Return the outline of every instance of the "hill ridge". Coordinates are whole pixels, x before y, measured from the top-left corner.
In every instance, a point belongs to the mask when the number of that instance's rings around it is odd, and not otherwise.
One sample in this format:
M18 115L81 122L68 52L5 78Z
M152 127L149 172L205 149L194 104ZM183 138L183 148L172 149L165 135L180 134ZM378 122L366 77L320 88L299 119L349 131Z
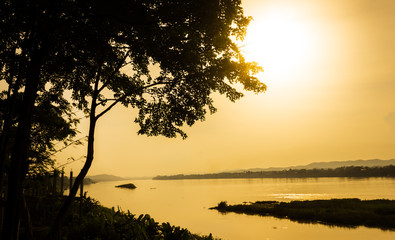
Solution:
M364 166L368 167L381 166L395 165L395 159L390 159L386 160L376 159L364 160L360 159L358 160L335 161L325 162L315 162L305 165L299 165L287 167L281 167L259 168L255 168L243 169L232 171L224 171L227 172L235 172L256 171L276 171L292 169L300 169L329 168L334 168L352 166Z

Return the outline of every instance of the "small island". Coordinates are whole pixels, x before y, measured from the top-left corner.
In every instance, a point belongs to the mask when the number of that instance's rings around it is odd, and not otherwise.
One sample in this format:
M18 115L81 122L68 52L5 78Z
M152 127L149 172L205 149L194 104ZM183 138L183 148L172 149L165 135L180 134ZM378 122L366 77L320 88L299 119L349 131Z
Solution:
M317 223L335 226L352 227L363 226L377 228L384 230L395 230L395 200L387 200L383 199L371 200L349 199L331 199L329 200L291 201L291 202L264 201L258 201L254 203L229 205L225 202L220 202L217 206L209 209L215 209L223 213L232 212L252 215L271 216L282 218L287 218L293 221L308 223Z
M124 184L116 186L114 187L120 188L135 189L136 187L134 184L130 183L126 184Z

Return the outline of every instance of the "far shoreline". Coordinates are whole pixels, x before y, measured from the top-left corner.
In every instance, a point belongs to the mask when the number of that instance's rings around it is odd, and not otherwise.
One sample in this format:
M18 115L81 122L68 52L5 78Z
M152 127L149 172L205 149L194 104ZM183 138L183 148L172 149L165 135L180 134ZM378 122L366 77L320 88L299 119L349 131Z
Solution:
M386 178L395 178L395 166L389 165L390 166L378 167L371 167L355 166L324 169L290 169L278 171L261 171L255 172L251 171L239 172L229 172L206 174L192 174L186 175L182 174L165 176L157 176L151 179L154 180L178 180L201 179L240 179L263 178L301 178L299 179L308 178L375 178L379 177Z

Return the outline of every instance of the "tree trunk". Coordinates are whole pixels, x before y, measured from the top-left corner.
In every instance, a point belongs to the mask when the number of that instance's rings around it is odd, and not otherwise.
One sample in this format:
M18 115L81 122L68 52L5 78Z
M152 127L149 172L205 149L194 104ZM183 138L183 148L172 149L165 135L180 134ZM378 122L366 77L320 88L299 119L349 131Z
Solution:
M95 88L94 93L92 97L91 109L90 114L90 122L88 138L88 142L87 155L86 160L83 167L80 172L76 178L74 183L72 187L70 185L70 192L68 196L62 206L55 220L48 238L52 240L56 240L60 239L61 235L61 228L66 215L70 208L73 202L78 191L79 187L83 181L89 170L93 161L94 155L94 136L97 119L95 115L97 104L96 102L98 93L97 89L98 87L98 78L95 84Z
M37 90L40 78L41 63L42 57L42 52L36 49L32 51L31 60L28 67L26 82L22 105L19 114L17 131L14 145L12 153L8 181L8 190L6 207L5 212L5 219L3 229L3 239L12 240L17 239L18 225L20 214L20 209L22 205L21 199L22 193L22 185L26 172L27 164L26 160L30 142L30 135L32 115L35 101L37 94Z
M90 124L88 140L88 144L87 157L84 165L80 172L76 178L74 183L72 187L70 188L70 192L68 196L62 206L56 218L50 234L49 239L60 239L61 226L72 203L78 191L80 185L87 174L90 168L93 161L94 151L94 135L96 120L92 122L91 120Z
M4 205L2 204L3 198L3 181L5 173L5 164L7 157L9 154L8 148L9 144L9 133L11 126L11 117L13 113L11 110L12 106L11 101L11 86L10 84L7 94L7 105L5 118L2 125L2 129L0 140L0 204L0 227L1 229L3 225L3 221Z
M23 208L23 217L25 225L25 232L24 239L27 240L32 240L33 238L33 234L31 218L29 209L27 205L26 199L25 198L23 194L21 197L22 198Z
M10 133L12 126L12 120L15 115L15 107L18 89L20 88L21 80L21 76L19 74L15 83L10 82L9 88L7 92L6 106L5 113L6 111L5 118L3 123L0 141L0 200L2 200L3 187L3 183L5 175L5 167L6 161L10 156ZM2 219L0 219L0 227L2 227ZM0 212L4 211L2 208Z
M3 191L3 179L5 171L4 172L5 160L6 160L8 155L9 137L9 133L11 126L11 122L13 114L12 110L14 105L12 100L16 97L15 96L11 94L11 85L10 85L7 93L7 97L6 114L3 123L0 141L0 195ZM1 194L0 196L0 201L1 199Z

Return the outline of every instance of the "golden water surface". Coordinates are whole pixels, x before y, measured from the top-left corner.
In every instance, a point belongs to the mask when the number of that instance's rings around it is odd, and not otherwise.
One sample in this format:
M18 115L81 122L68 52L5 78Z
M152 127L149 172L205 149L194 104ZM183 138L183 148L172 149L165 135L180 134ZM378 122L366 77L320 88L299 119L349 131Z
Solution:
M192 232L207 235L211 233L218 238L231 240L256 239L272 240L299 239L308 240L318 239L322 240L379 239L395 239L395 232L363 227L352 229L340 227L334 227L318 224L303 224L284 219L279 219L272 217L249 216L241 214L231 213L224 215L208 208L215 206L221 201L226 201L231 204L269 200L283 201L321 199L343 198L378 199L395 199L395 179L389 178L374 178L366 179L344 178L310 178L306 179L226 179L204 180L134 180L111 182L102 182L86 186L85 188L89 195L99 201L103 205L109 207L119 207L124 211L129 210L134 214L149 214L158 222L169 222L174 225L187 228ZM135 190L115 188L117 184L133 182L137 186Z

